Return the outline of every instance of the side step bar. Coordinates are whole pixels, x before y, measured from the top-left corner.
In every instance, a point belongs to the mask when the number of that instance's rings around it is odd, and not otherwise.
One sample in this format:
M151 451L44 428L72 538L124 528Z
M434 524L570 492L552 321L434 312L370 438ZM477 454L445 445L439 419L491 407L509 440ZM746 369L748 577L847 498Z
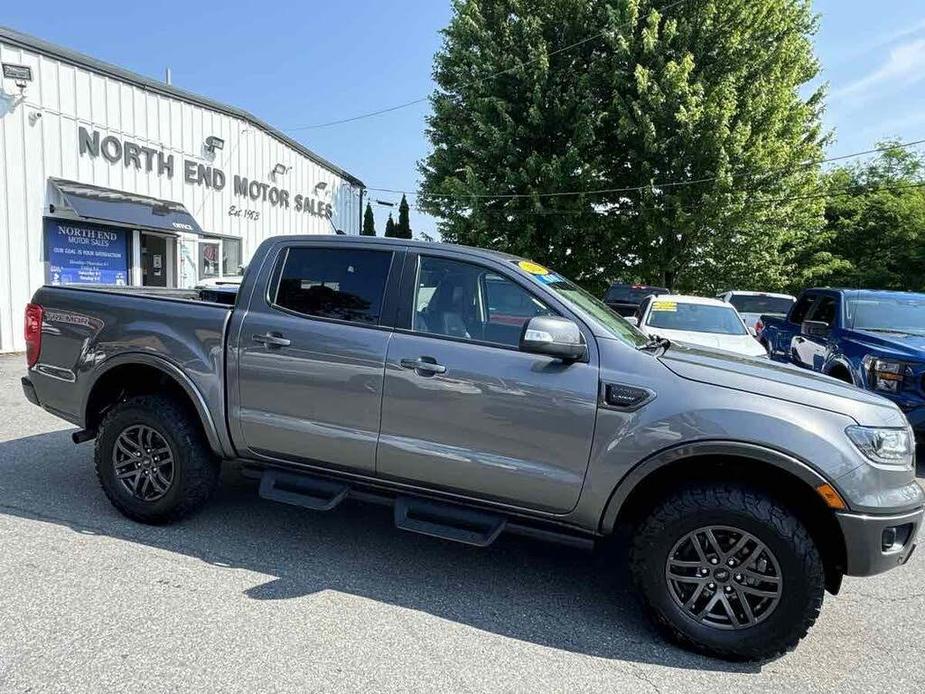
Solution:
M302 475L292 474L273 469L265 469L261 477L259 495L266 499L298 506L318 511L328 511L340 504L348 494L350 487L346 484L330 480Z
M593 538L510 521L503 515L430 499L386 494L352 486L347 482L274 468L244 465L241 472L246 478L259 479L259 494L262 498L318 511L331 511L349 496L360 501L394 505L394 521L397 528L430 536L480 547L488 546L503 532L561 544L588 551L594 548Z
M400 497L395 500L394 517L396 526L400 529L480 547L489 546L503 530L507 520L501 516L428 500L406 497Z

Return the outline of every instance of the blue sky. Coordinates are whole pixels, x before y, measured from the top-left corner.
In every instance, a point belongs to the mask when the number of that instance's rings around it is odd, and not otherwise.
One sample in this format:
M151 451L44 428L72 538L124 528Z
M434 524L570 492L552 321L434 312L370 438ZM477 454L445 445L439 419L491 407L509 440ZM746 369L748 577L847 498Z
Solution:
M431 92L431 59L441 42L439 31L451 17L448 0L353 0L349 2L259 3L230 0L221 3L168 1L146 3L99 1L80 3L43 0L36 2L5 2L0 14L2 24L153 77L162 77L166 66L171 66L175 85L251 111L361 178L370 186L414 190L417 182L416 162L428 152L424 131L427 102L373 118L327 128L300 128L414 100ZM898 136L908 140L925 138L925 6L922 0L893 0L873 4L864 0L815 0L815 9L823 16L816 47L831 89L825 123L837 136L828 154L835 156L871 148L881 137ZM413 212L412 225L416 232L434 233L434 221ZM376 206L377 228L381 234L388 208ZM399 196L373 192L371 197L397 203Z

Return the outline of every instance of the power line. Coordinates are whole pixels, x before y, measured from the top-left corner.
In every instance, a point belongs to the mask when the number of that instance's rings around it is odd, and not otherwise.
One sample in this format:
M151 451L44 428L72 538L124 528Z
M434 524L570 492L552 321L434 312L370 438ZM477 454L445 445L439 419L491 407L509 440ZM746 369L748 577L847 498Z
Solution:
M793 196L765 199L755 198L745 201L745 205L765 205L803 200L837 197L849 197L872 192L885 191L896 191L925 188L925 182L917 183L877 185L873 184L853 186L853 190L829 191L797 196ZM629 215L636 215L642 212L659 210L656 207L637 207L627 209L615 208L600 210L589 209L575 210L551 209L538 209L510 210L510 214L545 216L561 216L600 215L615 214L620 216ZM757 192L753 189L742 189L731 192L746 193ZM418 206L412 204L411 208L423 213L430 214Z
M343 124L381 115L413 106L428 100L430 96L428 95L392 106L340 119L320 123L283 129L290 132L323 128ZM612 29L605 29L591 36L586 37L575 42L532 59L520 62L513 66L476 80L477 84L505 75L544 59L563 53L605 36ZM659 10L662 14L691 0L675 0ZM633 22L627 21L612 28L619 29L630 26Z
M721 176L711 176L684 181L655 182L649 184L618 188L605 188L575 191L566 191L539 193L485 193L463 194L421 194L414 191L375 187L367 187L371 191L407 195L418 197L443 198L466 200L479 199L516 199L540 197L567 197L572 196L638 192L646 190L684 187L719 180ZM898 148L905 149L925 143L925 138L906 143L900 143L824 159L817 161L803 161L791 167L783 167L762 172L736 174L730 177L734 180L749 177L764 177L778 173L782 173L847 159L881 153Z

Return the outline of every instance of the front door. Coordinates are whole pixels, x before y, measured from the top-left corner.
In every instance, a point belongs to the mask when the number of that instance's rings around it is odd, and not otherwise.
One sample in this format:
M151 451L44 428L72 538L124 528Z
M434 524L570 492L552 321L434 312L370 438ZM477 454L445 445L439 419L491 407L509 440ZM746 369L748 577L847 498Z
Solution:
M409 291L408 330L394 334L388 350L377 466L379 474L393 479L437 487L467 496L498 500L533 509L564 513L576 505L589 460L597 406L598 372L595 362L566 364L552 358L519 352L517 348L524 323L532 316L555 313L529 290L497 269L426 254L418 258L412 298Z
M254 292L237 334L238 397L230 413L249 452L254 456L290 459L296 462L319 463L367 473L374 473L386 350L391 331L380 324L386 284L393 258L392 250L344 247L334 248L314 244L291 248L281 254L268 279L264 269L258 280L262 288Z
M167 287L167 277L167 239L163 236L141 232L141 258L142 286Z

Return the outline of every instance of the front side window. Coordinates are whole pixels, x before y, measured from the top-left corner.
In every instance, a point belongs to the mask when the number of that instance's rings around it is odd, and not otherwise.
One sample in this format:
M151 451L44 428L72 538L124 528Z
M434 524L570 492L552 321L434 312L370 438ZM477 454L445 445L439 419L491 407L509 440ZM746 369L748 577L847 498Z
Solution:
M809 320L822 322L831 327L835 321L836 311L836 303L833 297L823 296L819 301L814 308Z
M721 306L654 300L647 321L648 326L661 329L733 335L743 335L747 333L745 326L735 310L729 305Z
M468 263L435 257L422 256L419 264L415 294L412 330L416 332L517 347L524 324L534 316L555 315L550 308L516 283L486 268Z
M309 316L349 321L375 325L379 322L387 278L392 258L392 251L339 249L302 247L290 249L286 256L273 303L280 307Z

